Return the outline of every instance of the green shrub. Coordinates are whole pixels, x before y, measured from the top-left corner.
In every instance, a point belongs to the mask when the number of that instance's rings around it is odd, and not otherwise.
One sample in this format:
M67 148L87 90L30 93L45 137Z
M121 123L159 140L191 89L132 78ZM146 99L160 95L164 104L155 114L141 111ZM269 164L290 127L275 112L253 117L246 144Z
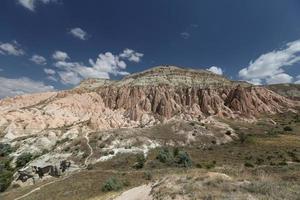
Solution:
M144 155L145 154L137 154L136 157L137 162L135 163L134 168L138 169L142 169L143 168L146 161L146 159Z
M167 148L163 148L161 149L160 149L158 154L156 158L161 162L164 163L172 163L174 158L173 157L173 156Z
M180 150L179 150L178 146L171 151L167 148L163 148L159 150L157 157L156 157L160 162L165 163L171 166L184 167L191 167L192 165L192 161L189 155L186 151Z
M0 173L0 192L3 192L8 188L12 181L13 177L13 172L6 170L2 170Z
M202 165L199 163L197 163L196 166L198 168L202 168Z
M245 162L244 165L246 167L253 168L255 166L253 164L249 162Z
M177 147L176 146L173 150L173 153L174 157L178 156L180 151L181 150Z
M144 173L144 178L147 180L152 180L152 176L151 172L148 171Z
M16 163L16 167L20 168L24 166L29 162L32 160L33 156L31 153L22 153L21 155L17 157Z
M289 131L293 131L293 129L289 126L285 126L284 129L284 131L288 132Z
M265 159L259 158L257 158L255 164L259 165L263 164L264 160Z
M206 169L210 169L215 168L216 162L217 161L211 161L213 162L208 162L204 164L204 166Z
M117 191L121 190L123 186L122 182L118 180L118 179L114 177L110 177L110 178L106 180L102 187L102 191L105 192L113 191Z
M3 157L7 156L8 155L13 151L12 147L8 144L4 143L0 143L0 156Z
M245 143L247 139L247 135L246 134L242 132L243 133L239 133L239 140L241 144L244 144Z
M192 161L188 153L184 151L179 151L178 155L176 157L177 163L180 165L178 166L187 167L185 168L190 167L192 166Z

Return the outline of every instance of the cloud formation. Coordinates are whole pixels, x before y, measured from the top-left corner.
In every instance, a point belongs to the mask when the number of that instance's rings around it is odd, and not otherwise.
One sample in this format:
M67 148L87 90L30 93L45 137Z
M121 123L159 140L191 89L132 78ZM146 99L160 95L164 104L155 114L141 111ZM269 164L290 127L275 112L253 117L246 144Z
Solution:
M47 64L46 60L47 59L42 56L36 54L34 55L30 58L30 62L31 61L38 65L46 65Z
M64 61L68 59L70 59L70 58L66 52L60 51L55 51L53 55L52 56L53 59L57 61Z
M54 87L49 85L46 85L42 82L35 81L25 77L15 79L11 79L3 77L0 77L0 86L1 84L0 91L0 98L2 98L31 93L36 93L50 91L54 91Z
M213 66L207 69L207 70L219 75L223 75L223 70L219 67Z
M135 50L130 49L126 49L123 51L124 52L120 54L120 57L123 58L127 59L132 62L136 62L136 63L140 62L140 61L144 54L133 51Z
M78 27L76 28L71 29L69 33L76 38L83 40L87 40L87 36L88 36L87 32L82 29Z
M58 2L58 0L17 0L20 5L27 9L31 11L35 11L35 9L37 5L37 4L41 3L39 4L47 4L51 3Z
M191 34L187 32L184 32L180 33L180 34L183 39L189 39L191 35L189 35Z
M58 61L53 64L58 69L57 74L60 81L64 84L69 84L74 85L79 84L81 80L89 78L98 78L109 79L111 75L118 76L118 75L122 76L130 74L126 70L127 65L125 61L136 62L140 62L143 54L130 49L125 49L122 53L115 55L110 52L103 53L99 54L96 60L89 59L89 66L86 66L85 64L77 62L66 61L66 57L63 59L55 59ZM54 78L53 74L49 75ZM46 73L50 71L46 70L48 71Z
M285 67L293 65L300 61L300 40L295 41L286 44L285 48L279 50L275 50L271 52L262 55L253 62L252 60L249 65L249 66L239 71L239 77L249 82L254 82L262 84L267 83L269 84L274 83L292 82L293 78L285 72Z
M5 55L7 55L20 56L25 54L25 51L20 48L20 46L17 41L13 41L12 43L1 43L0 41L0 54Z

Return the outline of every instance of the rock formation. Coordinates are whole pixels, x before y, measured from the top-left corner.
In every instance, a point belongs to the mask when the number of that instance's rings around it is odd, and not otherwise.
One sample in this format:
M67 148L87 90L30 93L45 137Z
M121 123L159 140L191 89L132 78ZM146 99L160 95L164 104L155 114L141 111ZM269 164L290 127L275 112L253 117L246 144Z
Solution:
M130 75L119 81L112 81L100 79L91 79L84 81L77 87L72 90L20 96L0 100L0 136L10 139L25 135L37 134L45 130L56 130L83 124L94 130L99 130L124 127L134 127L142 125L148 125L173 118L190 119L202 119L208 116L216 115L222 117L229 117L234 118L238 117L253 118L263 113L272 114L283 111L294 106L294 102L263 87L258 87L242 82L232 81L222 76L203 70L184 69L172 66L161 66L143 72Z

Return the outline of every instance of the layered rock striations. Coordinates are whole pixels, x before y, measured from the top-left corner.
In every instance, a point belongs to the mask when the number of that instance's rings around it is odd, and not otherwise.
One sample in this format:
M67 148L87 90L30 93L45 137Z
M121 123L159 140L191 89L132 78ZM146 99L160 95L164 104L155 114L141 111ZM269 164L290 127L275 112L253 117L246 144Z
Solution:
M216 115L222 117L244 117L253 118L263 113L272 114L283 111L294 106L295 102L263 87L258 87L242 82L232 81L222 76L203 70L186 69L170 66L161 66L143 72L130 75L119 81L112 81L100 79L91 79L84 81L77 87L72 90L39 94L27 95L0 100L0 135L12 139L24 135L41 133L45 130L56 130L76 126L86 126L93 130L127 127L134 127L142 125L150 125L166 119L176 118L189 119L202 119L208 116Z

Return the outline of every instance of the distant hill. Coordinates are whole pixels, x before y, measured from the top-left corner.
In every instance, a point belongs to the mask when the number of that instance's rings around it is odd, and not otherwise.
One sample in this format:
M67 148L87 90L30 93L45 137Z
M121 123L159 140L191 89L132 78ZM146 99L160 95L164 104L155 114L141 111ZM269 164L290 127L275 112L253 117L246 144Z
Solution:
M267 86L267 88L281 95L294 100L300 100L300 84L273 84L275 85L271 85Z

